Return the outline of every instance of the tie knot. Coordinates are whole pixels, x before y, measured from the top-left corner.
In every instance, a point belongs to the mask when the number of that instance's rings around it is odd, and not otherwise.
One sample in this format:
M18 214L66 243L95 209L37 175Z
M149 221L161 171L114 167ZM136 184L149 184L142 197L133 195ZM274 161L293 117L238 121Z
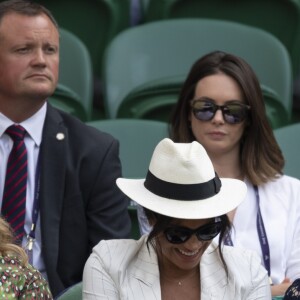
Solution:
M22 126L18 125L12 125L6 129L6 133L14 140L12 141L23 140L26 133L26 131Z

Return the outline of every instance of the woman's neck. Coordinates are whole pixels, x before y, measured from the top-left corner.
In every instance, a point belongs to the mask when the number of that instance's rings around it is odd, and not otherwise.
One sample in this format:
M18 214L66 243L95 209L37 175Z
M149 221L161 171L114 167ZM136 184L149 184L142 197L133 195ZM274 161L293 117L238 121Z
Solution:
M191 270L179 270L175 267L174 269L170 268L167 268L160 266L160 276L162 280L169 282L173 282L179 285L191 279L192 278L197 278L197 281L199 281L200 275L200 270L199 266Z
M176 267L174 268L166 268L160 265L160 276L161 294L161 298L165 300L174 300L181 299L197 300L201 299L200 269L199 266L193 269L188 271L184 270L179 271Z
M238 156L236 155L229 155L231 154L226 155L226 154L221 156L217 155L209 154L210 158L211 159L216 172L217 172L218 176L222 178L233 178L242 180L244 179L244 175L240 164L240 160Z
M220 178L232 178L242 180L244 180L244 176L240 162L239 156L237 154L235 155L230 154L226 155L227 154L221 155L213 155L209 154L216 172ZM227 217L228 216L230 221L233 222L237 207L235 209L227 213Z

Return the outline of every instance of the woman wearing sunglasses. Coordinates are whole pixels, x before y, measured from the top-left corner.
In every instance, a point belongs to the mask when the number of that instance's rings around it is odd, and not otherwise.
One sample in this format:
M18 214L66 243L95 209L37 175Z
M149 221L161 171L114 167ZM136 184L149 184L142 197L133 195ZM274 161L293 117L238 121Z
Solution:
M264 300L272 298L267 274L255 252L220 245L222 240L230 231L230 224L226 214L240 204L246 193L246 186L241 180L218 177L205 150L198 142L186 143L175 143L168 139L163 139L155 149L150 164L146 179L130 179L118 178L117 186L129 197L145 208L145 212L152 227L151 232L137 240L118 240L102 241L95 247L85 266L83 277L83 299L106 299L115 300L119 299L136 300L184 300L210 300L214 299L233 300ZM219 234L219 244L212 242Z
M272 295L283 295L286 290L293 280L300 277L300 180L282 175L284 160L266 116L263 98L258 79L249 65L242 59L236 56L217 51L200 58L192 67L182 88L171 122L171 137L176 142L191 142L196 140L203 145L212 161L217 173L222 177L228 177L243 180L247 185L247 198L239 207L228 214L235 230L226 237L225 244L239 246L254 250L261 255L262 262L268 272L272 286Z

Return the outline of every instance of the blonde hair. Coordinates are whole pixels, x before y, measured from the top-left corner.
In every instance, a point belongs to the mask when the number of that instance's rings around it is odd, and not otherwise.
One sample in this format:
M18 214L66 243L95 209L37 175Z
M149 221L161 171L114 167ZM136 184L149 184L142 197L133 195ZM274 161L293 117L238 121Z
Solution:
M9 224L1 217L0 218L0 254L3 256L14 256L19 259L22 265L26 265L28 261L28 258L26 253L23 248L15 244L14 243L14 236Z

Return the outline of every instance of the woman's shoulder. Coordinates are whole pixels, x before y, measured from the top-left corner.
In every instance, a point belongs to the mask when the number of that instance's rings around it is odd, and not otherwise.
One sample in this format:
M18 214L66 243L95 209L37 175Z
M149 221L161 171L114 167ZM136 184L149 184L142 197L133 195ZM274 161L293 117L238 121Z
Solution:
M267 271L262 265L261 259L258 254L254 251L240 247L224 246L222 250L223 255L229 271L235 274L239 273L243 270L247 273L242 276L248 276L253 279L259 279L256 277L263 277L267 276ZM251 272L248 271L251 270Z
M237 265L244 265L248 267L249 263L261 264L261 260L260 258L255 251L250 250L242 247L235 247L224 245L222 245L221 249L223 257L226 263L227 264L232 265L230 264ZM217 256L219 260L219 251L218 246L216 242L212 242L209 248L207 249L206 254L211 254L209 255L215 256L214 260L218 260L216 258Z
M287 175L283 175L271 180L264 184L260 185L259 190L268 194L273 194L282 195L283 198L288 198L290 199L295 197L298 198L300 194L300 180L294 177L292 177Z
M1 254L0 259L0 274L1 278L11 276L15 278L16 278L20 277L16 277L15 274L23 274L26 270L27 267L21 262L19 258L13 255L8 255L2 256Z
M204 285L207 288L214 286L220 288L228 285L234 296L230 299L236 299L242 297L239 295L252 291L260 286L269 286L268 275L266 269L262 266L260 257L253 251L238 247L222 246L221 249L226 268L225 267L221 259L219 250L214 242L213 246L208 248L201 260L201 274L205 276ZM267 290L266 294L268 294Z
M284 175L279 176L275 181L281 182L284 183L296 185L300 185L300 180L298 178L284 174Z
M7 255L5 256L0 256L0 280L1 284L0 291L0 298L3 299L20 298L24 296L28 297L31 295L33 298L35 295L41 299L52 299L51 293L48 286L46 280L42 277L41 273L29 264L23 264L18 258L14 256Z
M116 260L120 260L129 259L134 256L143 249L146 248L146 242L147 236L145 235L138 240L130 239L122 239L104 240L100 241L93 249L92 255L96 256L99 259L103 261L107 261L107 258L110 257Z
M260 258L255 251L250 250L242 247L235 247L223 245L222 252L225 260L228 261L233 258L234 259L236 258L237 261L242 263L243 264L247 264L251 261L258 262L256 263L261 264L261 260Z
M300 180L297 178L287 175L281 175L272 180L271 180L264 186L281 187L289 187L293 188L300 189Z
M118 249L126 247L133 248L137 247L140 245L144 244L146 236L144 236L137 240L131 239L116 239L106 240L102 240L93 248L93 252L103 251L103 249Z
M147 237L146 235L137 240L129 239L107 240L103 240L96 245L93 249L93 251L88 260L85 266L85 272L88 273L96 266L97 269L104 273L106 273L117 282L119 277L120 271L125 269L127 273L133 268L140 262L146 263L147 261L151 263L155 256L155 255L149 256L148 248L146 244ZM153 251L150 246L149 251Z

